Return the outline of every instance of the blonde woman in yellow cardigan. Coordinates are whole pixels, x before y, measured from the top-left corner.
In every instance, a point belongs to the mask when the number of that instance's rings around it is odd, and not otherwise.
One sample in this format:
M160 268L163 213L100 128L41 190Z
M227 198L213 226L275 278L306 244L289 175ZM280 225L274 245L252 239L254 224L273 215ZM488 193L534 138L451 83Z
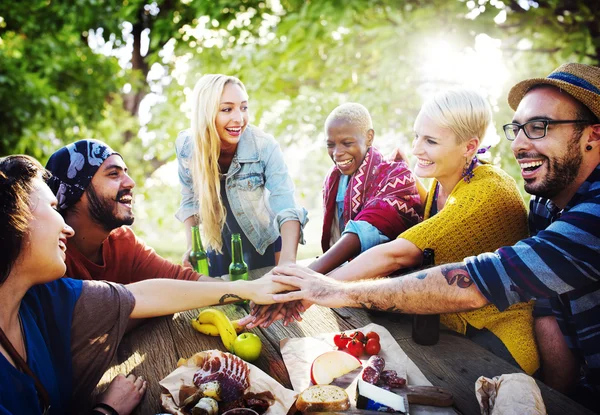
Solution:
M496 250L502 246L511 245L528 236L526 208L514 180L499 168L480 162L477 158L478 148L491 122L491 109L483 96L471 90L451 90L436 95L424 104L414 124L415 136L412 154L418 159L414 171L417 176L434 179L425 200L424 221L401 234L396 240L371 248L353 260L351 266L342 266L330 276L339 280L356 280L386 276L399 269L419 266L422 261L422 251L426 248L434 249L436 265L461 261L466 257ZM539 359L533 331L532 303L520 303L501 312L492 304L476 310L442 315L441 320L446 326L469 337L510 361L512 357L525 372L532 375L539 367ZM469 281L452 281L447 283L469 284ZM311 305L304 302L300 308L306 308Z

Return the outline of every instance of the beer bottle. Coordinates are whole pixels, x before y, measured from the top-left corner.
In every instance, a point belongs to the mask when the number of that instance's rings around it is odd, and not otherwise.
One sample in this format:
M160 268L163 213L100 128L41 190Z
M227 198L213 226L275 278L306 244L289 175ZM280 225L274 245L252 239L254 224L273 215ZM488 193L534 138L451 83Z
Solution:
M247 265L244 261L243 257L242 242L240 234L233 234L231 240L231 249L232 261L229 267L229 272L231 281L240 280L248 280L248 269Z
M435 345L439 340L439 332L440 314L434 314L432 315L414 315L412 325L412 338L415 343L422 345ZM422 268L427 268L432 266L435 264L434 255L434 250L426 247L423 252Z
M198 226L192 226L191 230L192 234L192 249L189 255L189 260L193 267L195 271L203 275L209 276L209 269L207 257L206 252L204 251Z

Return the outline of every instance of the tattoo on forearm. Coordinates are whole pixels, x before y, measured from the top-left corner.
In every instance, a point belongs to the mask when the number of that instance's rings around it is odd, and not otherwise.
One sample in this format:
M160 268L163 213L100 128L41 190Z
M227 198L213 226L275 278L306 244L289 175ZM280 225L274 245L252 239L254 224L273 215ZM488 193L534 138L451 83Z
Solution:
M426 270L422 270L424 271L417 272L415 276L416 279L422 280L426 278L427 276L427 272Z
M467 270L464 266L458 268L446 266L441 268L441 272L444 276L449 286L455 284L460 288L467 288L471 286L473 282Z
M231 299L244 300L244 299L237 295L233 294L224 294L219 300L219 304L225 304L226 300Z

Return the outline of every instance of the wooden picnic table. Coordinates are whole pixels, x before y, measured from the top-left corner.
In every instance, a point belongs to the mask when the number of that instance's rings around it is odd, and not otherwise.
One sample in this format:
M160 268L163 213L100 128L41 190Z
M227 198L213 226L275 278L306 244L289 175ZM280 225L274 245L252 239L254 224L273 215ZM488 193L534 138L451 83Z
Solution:
M480 376L490 377L522 371L464 337L446 330L441 330L439 342L433 346L419 346L411 340L411 317L392 313L373 313L360 309L330 309L314 305L303 316L303 321L294 323L286 327L278 321L266 329L257 328L252 330L264 342L261 357L253 363L287 388L292 389L288 373L279 352L279 340L289 337L305 337L327 332L335 332L359 328L373 322L387 328L399 345L421 370L433 385L444 387L452 391L455 400L454 409L459 414L481 414L475 395L475 381ZM226 350L219 338L200 334L191 328L190 319L197 317L198 309L170 316L154 319L135 329L126 335L119 347L111 368L105 374L99 386L107 383L120 373L133 373L143 376L149 383L147 393L134 415L151 415L161 413L159 381L175 369L179 358L187 358L200 351L212 349ZM593 414L586 408L538 381L549 415L560 414ZM221 308L233 320L248 314L242 306L231 304ZM250 271L250 278L258 278L267 272L269 268Z

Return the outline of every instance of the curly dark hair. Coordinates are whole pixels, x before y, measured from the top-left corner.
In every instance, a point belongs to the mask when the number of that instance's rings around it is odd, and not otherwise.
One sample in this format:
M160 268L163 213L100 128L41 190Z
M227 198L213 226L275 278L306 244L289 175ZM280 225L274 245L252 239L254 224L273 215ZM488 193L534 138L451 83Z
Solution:
M33 190L33 180L38 177L46 180L50 177L50 173L35 159L26 155L12 155L0 158L0 218L0 247L0 284L4 283L8 277L16 260L20 254L31 216L30 204L30 196Z

